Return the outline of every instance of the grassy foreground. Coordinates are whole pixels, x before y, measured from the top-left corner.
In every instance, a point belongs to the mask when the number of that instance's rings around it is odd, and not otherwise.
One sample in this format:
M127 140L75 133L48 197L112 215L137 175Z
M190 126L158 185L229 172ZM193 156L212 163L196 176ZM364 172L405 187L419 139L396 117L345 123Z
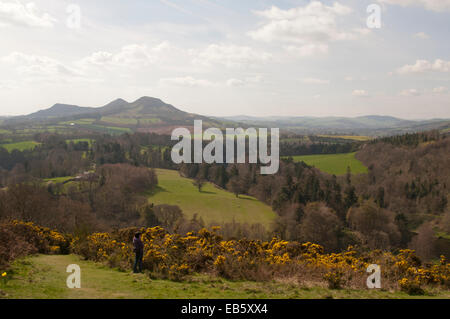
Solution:
M293 156L294 162L300 162L302 161L311 166L313 166L324 172L331 174L340 175L344 175L347 171L347 167L350 167L352 173L354 174L367 173L367 169L360 161L355 158L355 153L347 153L343 154L333 154L315 155L297 156Z
M121 272L93 262L81 260L77 255L39 255L16 260L8 273L8 282L0 285L0 298L26 299L30 298L45 299L96 299L100 298L107 299L209 299L296 299L348 298L413 298L404 293L375 290L333 290L317 287L300 287L294 283L272 282L265 283L249 282L231 282L226 280L201 276L194 277L188 282L175 282L164 280L151 280L146 275ZM71 264L78 264L81 268L81 289L67 289L66 284L67 275L66 267ZM432 296L422 296L419 298L450 298L450 292Z
M252 197L241 195L237 199L234 194L216 187L210 183L206 183L201 192L193 185L191 179L184 178L179 175L178 171L156 169L158 180L158 187L156 192L150 196L149 201L155 204L165 204L178 205L189 219L195 214L202 217L206 223L215 222L229 222L234 221L244 223L260 223L268 228L276 216L270 207Z

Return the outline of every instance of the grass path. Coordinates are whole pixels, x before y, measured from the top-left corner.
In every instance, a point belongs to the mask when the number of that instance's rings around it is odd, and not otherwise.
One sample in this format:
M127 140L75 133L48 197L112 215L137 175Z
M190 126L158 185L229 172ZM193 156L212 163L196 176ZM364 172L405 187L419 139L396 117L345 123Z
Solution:
M134 274L127 272L121 272L89 261L85 261L74 255L38 255L15 261L8 273L9 280L5 285L0 285L0 298L18 298L25 299L29 298L46 299L75 299L79 298L92 299L102 298L111 299L205 299L211 298L216 299L265 299L269 298L278 299L345 298L409 298L407 294L368 290L329 290L325 288L301 288L294 284L273 282L264 283L248 282L232 282L220 279L212 279L205 276L194 277L188 282L175 282L164 280L152 280L143 274ZM68 264L78 264L81 268L81 289L67 289L66 284L66 279L69 274L65 272ZM433 297L450 298L450 292Z

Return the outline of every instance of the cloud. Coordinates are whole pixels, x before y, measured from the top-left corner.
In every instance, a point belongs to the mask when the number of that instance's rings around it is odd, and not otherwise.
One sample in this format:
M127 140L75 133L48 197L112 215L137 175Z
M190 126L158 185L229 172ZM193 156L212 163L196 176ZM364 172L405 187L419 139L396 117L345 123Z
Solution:
M22 4L18 1L14 2L6 2L0 1L0 25L16 25L30 27L53 27L57 20L48 13L41 13L37 6L33 3Z
M418 6L423 7L428 10L439 12L450 10L450 0L378 0L378 2L393 5L398 5L404 7L414 6Z
M448 92L448 88L444 87L440 86L442 87L437 87L433 89L433 93L438 94L443 94Z
M228 80L227 79L226 85L230 87L241 87L245 85L245 81L238 79L233 78Z
M259 51L247 46L242 46L223 44L212 44L201 50L191 50L191 53L194 57L194 63L207 66L218 65L223 65L230 68L248 66L254 66L269 61L272 57L272 55L268 53Z
M89 56L84 58L77 63L81 66L88 67L94 66L101 67L113 67L122 66L139 68L162 62L162 61L168 57L178 50L167 42L163 42L153 47L150 47L145 44L130 44L123 47L118 52L114 53L103 51L94 52Z
M31 55L19 52L14 52L4 57L0 58L0 62L13 66L20 75L33 79L39 79L44 78L58 80L62 78L72 78L79 77L82 75L74 69L54 59L45 56Z
M240 79L232 78L227 80L226 82L226 86L231 87L243 87L248 86L259 83L261 82L262 78L261 76L255 76L253 77L248 77L244 79Z
M398 94L401 96L418 96L422 94L416 89L405 89L407 90L403 90Z
M329 50L329 48L327 44L305 44L307 45L299 46L286 46L285 49L289 52L294 54L300 57L316 56L322 54L327 54Z
M357 97L369 97L369 93L365 90L355 90L352 92L352 96Z
M305 78L301 80L303 83L310 84L321 84L319 85L329 84L330 82L329 80L325 80L314 78Z
M426 60L418 60L412 65L406 65L400 68L395 71L399 74L413 74L429 72L450 72L450 61L445 61L437 58L434 62Z
M268 42L282 42L291 44L285 48L290 51L297 51L300 56L309 56L319 53L328 53L328 43L335 41L354 39L363 34L367 34L367 31L355 30L348 32L341 31L338 27L337 21L339 16L345 16L352 12L351 8L335 2L332 6L328 6L318 1L313 1L303 7L298 7L285 10L273 6L269 9L262 11L257 11L254 13L268 21L259 28L248 33L253 39Z
M187 77L182 77L166 78L160 79L159 83L163 86L172 86L191 87L212 87L216 86L216 84L207 80L201 79L197 79L190 76L185 76Z
M415 36L413 37L417 38L425 40L425 39L429 39L430 37L429 35L424 32L419 32L413 35Z

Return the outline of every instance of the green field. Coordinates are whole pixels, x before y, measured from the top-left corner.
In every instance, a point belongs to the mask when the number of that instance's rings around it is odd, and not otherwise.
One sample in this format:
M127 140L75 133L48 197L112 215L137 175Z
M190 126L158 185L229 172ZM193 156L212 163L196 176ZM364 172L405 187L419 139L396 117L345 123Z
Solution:
M12 152L14 150L24 151L25 150L31 150L35 148L37 146L41 144L34 141L23 141L25 142L21 142L6 144L0 144L1 147L5 148L8 152Z
M131 118L112 117L102 117L101 120L103 122L114 124L123 125L135 125L139 122L135 119Z
M139 118L138 122L140 122L138 123L144 125L160 123L161 121L161 119L157 118Z
M293 156L294 162L300 162L302 161L309 165L317 168L320 170L330 174L341 175L345 174L347 171L347 167L350 167L352 173L355 174L363 173L367 173L367 168L360 161L355 158L355 153L347 153L345 154L335 154L315 155L297 156Z
M192 184L192 180L181 177L177 171L156 169L159 185L156 192L149 197L149 201L155 204L165 204L178 205L189 219L195 214L202 217L207 224L211 222L229 222L234 221L244 223L260 223L269 228L276 215L269 206L252 197L241 195L237 198L230 192L220 189L209 183L205 184L201 192Z
M393 292L378 290L352 290L348 289L332 290L320 287L302 287L294 282L259 282L233 281L202 275L196 275L184 282L176 282L165 280L151 280L146 274L133 274L129 272L122 272L91 261L86 261L74 255L39 255L16 260L8 271L6 283L0 283L0 298L19 299L324 299L337 298L353 299L384 298L438 298L445 299L450 298L450 294L446 292L438 292L425 296L414 297L401 292ZM78 264L81 269L81 289L68 289L66 285L67 276L66 267L71 264Z
M130 133L133 131L129 128L121 127L105 126L93 124L88 124L90 125L83 125L84 128L93 130L99 132L108 134L113 135L120 135L124 133Z
M72 123L82 125L87 124L91 124L96 121L96 119L86 118L87 119L82 119L71 121L60 122L60 124L67 125L71 125Z

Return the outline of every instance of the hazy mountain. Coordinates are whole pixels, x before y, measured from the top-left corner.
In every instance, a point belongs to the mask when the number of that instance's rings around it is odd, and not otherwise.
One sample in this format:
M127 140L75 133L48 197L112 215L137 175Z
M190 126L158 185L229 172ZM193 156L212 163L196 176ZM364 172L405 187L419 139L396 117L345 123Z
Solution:
M256 117L241 115L237 116L225 117L222 120L238 122L244 125L256 126L279 127L280 129L294 133L306 134L311 133L349 133L373 135L381 135L394 134L424 130L447 128L450 124L450 120L446 119L418 120L406 120L390 116L369 115L351 118L343 117L284 117L280 116L270 117Z
M223 123L205 116L198 115L185 112L157 98L144 96L133 102L128 102L123 99L117 99L101 107L83 107L75 105L61 104L56 104L49 108L27 115L10 118L3 121L3 125L16 126L32 125L35 123L40 126L51 125L67 125L74 128L89 129L99 129L99 127L110 127L127 128L137 131L147 132L170 133L175 126L190 127L194 125L194 120L198 119L203 120L205 127L223 127Z
M133 102L129 102L119 98L101 107L84 107L66 104L56 104L49 108L25 116L2 118L2 126L14 127L19 126L31 126L35 124L40 127L48 125L69 126L73 128L97 130L103 128L115 128L136 131L147 132L170 133L175 126L192 127L195 119L202 119L205 127L217 127L221 128L242 126L243 127L275 127L280 128L282 132L288 132L300 134L314 134L319 133L373 135L388 135L434 129L446 129L450 127L450 120L446 119L422 120L406 120L389 116L370 115L351 118L343 117L285 117L281 116L271 117L257 117L244 115L227 117L209 117L185 112L157 98L144 96Z
M59 117L63 117L67 116L84 114L93 111L93 108L76 106L77 105L60 104L56 104L50 108L33 113L26 116L24 118L33 119L42 119Z

